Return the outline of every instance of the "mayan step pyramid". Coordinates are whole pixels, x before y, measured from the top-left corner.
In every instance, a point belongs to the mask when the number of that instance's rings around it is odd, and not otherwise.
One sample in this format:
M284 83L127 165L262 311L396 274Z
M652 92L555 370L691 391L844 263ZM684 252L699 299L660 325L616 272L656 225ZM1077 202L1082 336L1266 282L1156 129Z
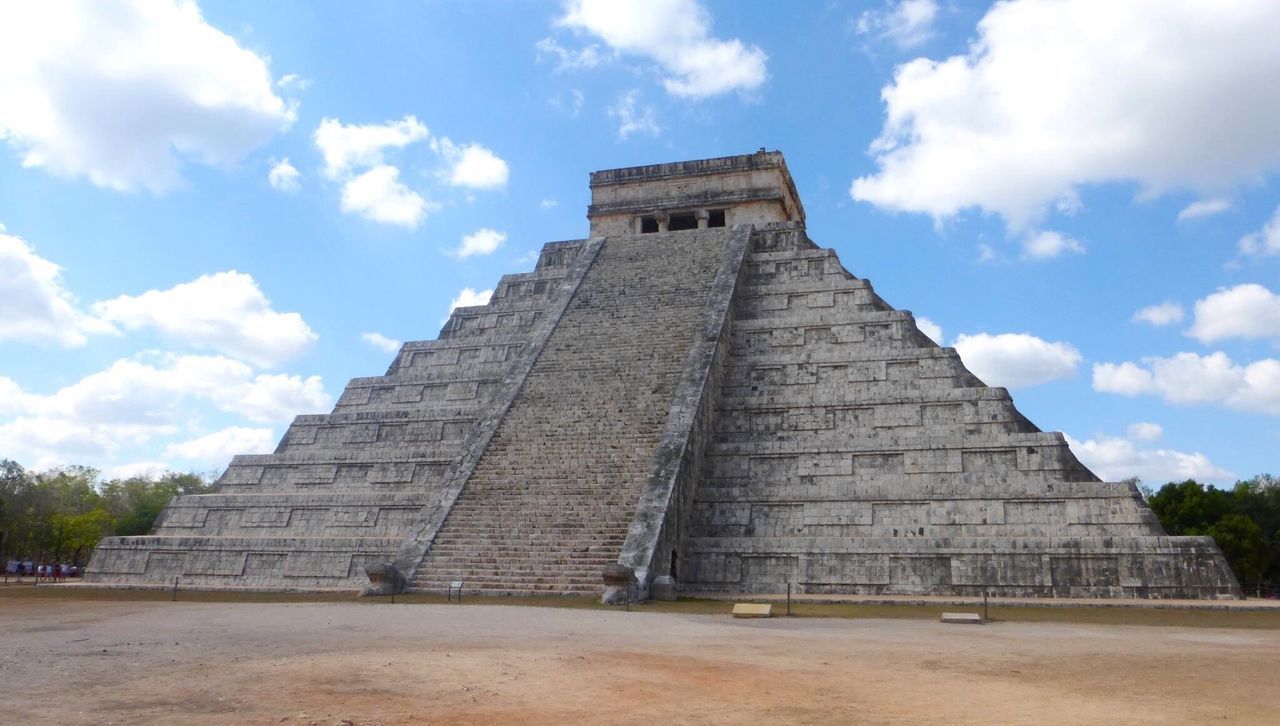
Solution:
M89 581L271 589L363 588L368 568L391 563L410 590L439 591L460 580L468 593L600 595L604 567L618 562L634 570L641 598L655 577L672 576L682 592L817 593L1199 598L1239 596L1239 586L1211 538L1166 536L1132 484L1102 482L1073 456L1062 434L1043 432L1017 411L1006 389L987 386L966 369L954 349L939 347L919 331L910 312L894 309L806 235L804 211L780 152L600 171L591 175L590 238L545 244L534 272L503 276L488 304L455 309L436 340L405 343L384 376L351 380L331 414L297 416L273 454L235 456L213 494L176 497L148 536L109 538L98 545L87 573Z

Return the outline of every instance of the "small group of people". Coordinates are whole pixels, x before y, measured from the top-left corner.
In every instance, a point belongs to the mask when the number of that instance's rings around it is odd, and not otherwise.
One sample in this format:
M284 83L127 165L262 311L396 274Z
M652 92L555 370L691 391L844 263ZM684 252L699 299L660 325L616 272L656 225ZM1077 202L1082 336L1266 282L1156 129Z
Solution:
M80 568L72 564L66 563L37 563L29 560L13 560L7 563L6 573L20 577L25 576L34 576L38 579L58 580L76 577L80 576Z

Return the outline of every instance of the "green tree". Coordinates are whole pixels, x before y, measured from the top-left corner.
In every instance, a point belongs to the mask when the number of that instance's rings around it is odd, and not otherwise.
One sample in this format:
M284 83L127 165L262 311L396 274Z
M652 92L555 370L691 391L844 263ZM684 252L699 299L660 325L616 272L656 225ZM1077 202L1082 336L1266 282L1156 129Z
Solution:
M1149 505L1170 535L1205 535L1210 526L1226 515L1237 511L1232 493L1203 485L1193 479L1181 482L1165 484L1147 500Z
M1229 490L1205 486L1193 480L1167 484L1147 496L1148 503L1170 535L1206 535L1214 538L1239 580L1280 580L1280 480L1271 475L1263 474L1238 482Z
M28 512L29 550L41 559L63 560L66 553L66 537L60 526L60 517L72 517L85 514L101 506L101 498L95 487L98 474L96 470L80 466L68 466L53 469L35 475L32 496L28 498L29 507Z
M31 485L30 477L23 467L13 460L0 460L0 555L6 558L20 554L17 548L19 539L18 526L22 509L21 500Z
M144 535L150 532L158 516L171 499L176 495L199 494L210 492L213 486L202 476L192 473L174 473L170 472L155 479L136 477L106 481L101 486L102 498L115 521L114 533L123 536Z
M1255 581L1261 579L1272 559L1272 554L1259 526L1252 519L1240 514L1227 514L1208 528L1206 533L1214 539L1238 578L1243 581Z
M1257 524L1271 554L1269 567L1263 574L1261 578L1280 582L1280 479L1268 474L1261 474L1250 479L1238 482L1233 489L1240 513L1246 516Z
M112 525L112 517L106 509L99 507L88 512L73 514L58 513L52 516L51 525L53 536L53 558L58 561L69 560L78 565L84 564L89 554L101 538L107 534Z
M0 555L7 557L30 557L37 560L86 560L99 539L106 534L136 535L149 533L162 509L176 495L205 493L213 489L206 477L195 473L167 473L155 479L136 477L99 482L98 471L84 466L68 466L37 473L28 471L14 461L0 459Z

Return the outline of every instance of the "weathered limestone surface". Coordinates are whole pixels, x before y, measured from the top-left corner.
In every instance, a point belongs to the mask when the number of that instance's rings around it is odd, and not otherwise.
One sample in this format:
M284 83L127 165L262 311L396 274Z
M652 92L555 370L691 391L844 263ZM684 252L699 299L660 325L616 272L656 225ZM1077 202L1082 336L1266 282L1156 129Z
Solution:
M297 416L273 454L237 456L218 481L216 494L177 497L163 513L151 536L109 538L100 543L86 572L86 581L106 583L162 583L179 576L185 585L254 587L271 589L360 588L366 583L365 566L392 560L425 511L438 508L448 493L444 476L484 428L476 426L507 375L527 360L537 336L550 334L543 313L568 302L579 279L569 279L579 252L595 249L589 240L551 243L544 247L534 272L503 276L488 305L455 309L436 340L405 343L384 376L351 380L331 414Z
M414 589L444 590L450 581L465 580L467 592L490 593L548 592L590 594L600 591L603 566L616 561L632 520L690 348L700 327L711 288L732 230L722 229L608 238L456 501L413 579Z
M918 330L910 313L890 308L865 281L848 274L833 253L809 242L800 223L779 224L755 234L744 285L735 299L729 350L716 401L714 441L708 445L680 555L678 581L688 591L778 592L789 582L802 593L994 594L1020 596L1212 597L1238 595L1238 586L1213 542L1206 538L1168 538L1133 486L1101 482L1074 457L1061 434L1042 432L1017 411L1005 389L988 387L966 370L953 348L940 348Z
M592 203L588 212L593 236L640 234L638 224L643 217L654 217L664 232L673 215L690 212L704 224L708 221L701 215L713 210L725 211L725 226L758 225L784 220L804 221L804 211L782 154L762 150L754 154L599 171L591 174Z
M635 573L637 593L685 591L825 593L1189 597L1238 597L1239 588L1212 539L1166 536L1133 487L1100 481L1073 456L1061 434L1043 432L1018 412L1005 389L988 387L966 370L955 351L925 338L908 311L896 310L805 235L804 211L780 153L756 154L605 171L592 174L591 239L546 244L534 272L503 277L489 305L456 309L437 340L406 343L384 376L352 380L331 414L298 416L273 454L235 457L212 495L175 498L148 537L109 538L95 552L86 579L106 583L162 583L179 576L187 586L247 586L271 589L362 588L371 567L383 592L401 586L434 591L462 579L468 592L600 594L605 566Z

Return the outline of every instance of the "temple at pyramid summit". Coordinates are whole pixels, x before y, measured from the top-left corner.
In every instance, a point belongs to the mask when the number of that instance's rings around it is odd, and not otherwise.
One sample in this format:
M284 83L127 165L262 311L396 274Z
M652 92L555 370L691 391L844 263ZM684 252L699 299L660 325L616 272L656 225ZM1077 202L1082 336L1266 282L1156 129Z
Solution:
M916 594L1051 597L1238 598L1239 586L1212 538L1167 536L1132 484L1103 482L1075 458L1061 433L1044 432L1017 411L1006 389L986 385L966 369L955 349L940 347L919 331L910 311L895 309L806 234L804 209L781 153L755 154L598 171L590 175L589 236L544 245L534 271L503 276L487 305L456 308L436 339L405 343L384 375L351 380L331 413L297 416L272 454L235 456L211 494L175 497L149 535L102 540L87 571L90 582L291 590L348 589L443 591L460 581L465 593L617 596L617 582L606 592L604 572L633 574L635 595L794 592L832 594Z

